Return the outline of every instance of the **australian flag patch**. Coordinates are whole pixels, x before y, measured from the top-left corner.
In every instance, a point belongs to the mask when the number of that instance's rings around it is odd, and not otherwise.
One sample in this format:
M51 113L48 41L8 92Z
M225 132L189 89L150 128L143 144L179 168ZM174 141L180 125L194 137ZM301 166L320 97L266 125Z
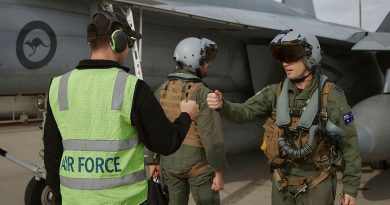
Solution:
M347 125L351 123L352 121L353 123L354 118L352 114L352 112L349 112L343 116L343 118L345 125Z

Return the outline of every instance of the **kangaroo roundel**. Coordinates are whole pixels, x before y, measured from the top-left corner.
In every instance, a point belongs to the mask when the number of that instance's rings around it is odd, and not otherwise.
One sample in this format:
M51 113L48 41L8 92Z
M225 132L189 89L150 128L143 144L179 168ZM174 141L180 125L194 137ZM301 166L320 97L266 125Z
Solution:
M47 23L40 21L33 21L28 23L23 27L18 36L16 48L17 56L21 64L25 67L29 69L38 69L48 64L53 57L55 53L57 45L57 41L56 36L53 30Z

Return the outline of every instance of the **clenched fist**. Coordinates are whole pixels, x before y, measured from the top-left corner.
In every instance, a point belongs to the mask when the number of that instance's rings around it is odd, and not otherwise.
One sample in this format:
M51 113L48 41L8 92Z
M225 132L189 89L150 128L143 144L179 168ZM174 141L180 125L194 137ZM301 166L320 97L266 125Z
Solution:
M222 172L220 171L216 171L215 174L215 178L214 176L213 183L211 189L211 190L215 191L219 191L224 189L224 185Z
M180 108L181 112L187 112L190 116L192 120L195 120L199 114L199 107L196 103L195 101L191 100L182 100L180 103Z
M208 106L212 109L221 109L223 106L222 93L217 90L215 90L214 93L209 93L207 96L207 102Z

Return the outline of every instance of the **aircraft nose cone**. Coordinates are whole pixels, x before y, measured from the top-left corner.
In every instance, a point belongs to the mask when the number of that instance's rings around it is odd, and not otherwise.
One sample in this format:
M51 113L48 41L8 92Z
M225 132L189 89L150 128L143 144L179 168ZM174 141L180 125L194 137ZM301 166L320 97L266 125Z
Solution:
M390 142L390 128L389 124L390 120L390 109L387 108L390 104L390 95L386 94L380 94L366 99L355 105L352 109L353 113L354 113L355 123L358 135L359 145L361 157L364 162L369 162L380 161L390 159L390 154L389 150Z
M372 141L371 143L372 137L367 128L357 123L356 125L356 129L358 136L358 141L359 145L360 155L363 160L371 153L372 149Z

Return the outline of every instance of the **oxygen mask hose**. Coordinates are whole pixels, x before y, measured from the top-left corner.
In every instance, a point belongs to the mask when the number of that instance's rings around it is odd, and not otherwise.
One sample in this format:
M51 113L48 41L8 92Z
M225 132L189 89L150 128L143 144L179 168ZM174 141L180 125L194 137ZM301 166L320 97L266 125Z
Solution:
M283 137L279 138L279 139L278 143L281 151L292 157L299 158L304 157L313 152L317 147L317 140L315 139L317 131L318 131L318 127L317 125L313 125L309 130L309 134L307 142L300 148L298 149L291 147L287 142L286 144L286 139Z

